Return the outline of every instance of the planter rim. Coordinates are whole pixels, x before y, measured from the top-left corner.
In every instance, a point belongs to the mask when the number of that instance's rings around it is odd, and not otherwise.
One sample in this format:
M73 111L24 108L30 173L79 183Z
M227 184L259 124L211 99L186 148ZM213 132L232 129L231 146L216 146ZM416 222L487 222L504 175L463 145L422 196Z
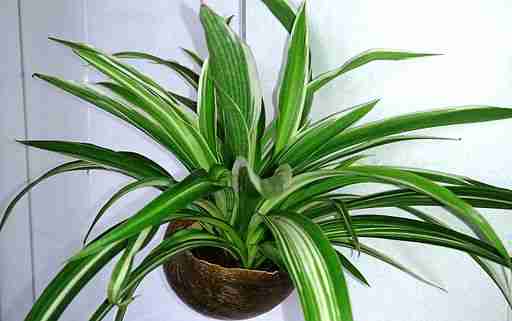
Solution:
M274 276L277 274L289 274L285 271L281 271L279 270L271 271L273 272L262 270L256 269L252 269L237 267L226 267L219 264L210 262L204 259L202 259L196 256L191 250L183 252L185 254L190 254L194 259L199 261L207 265L234 272L246 272L259 274L266 275L270 277Z

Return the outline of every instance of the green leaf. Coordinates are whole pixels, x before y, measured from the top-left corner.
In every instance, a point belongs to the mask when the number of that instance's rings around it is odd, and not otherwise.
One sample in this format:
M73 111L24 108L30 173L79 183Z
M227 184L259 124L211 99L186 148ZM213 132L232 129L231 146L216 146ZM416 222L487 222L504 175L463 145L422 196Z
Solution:
M196 200L221 188L216 181L212 180L204 171L199 171L194 174L189 175L186 179L174 185L153 200L137 213L132 216L119 226L91 243L72 258L72 260L77 260L97 252L106 246L120 240L123 240L137 234L149 226L160 225L165 219L182 218L190 215L177 212Z
M336 199L331 199L331 201L339 215L343 220L347 229L350 233L354 244L355 249L360 252L359 238L358 240L357 234L352 225L352 219L351 217L348 209L343 201Z
M176 145L176 141L161 125L156 118L147 113L148 107L145 101L126 88L113 82L105 82L107 81L95 83L98 85L109 90L113 94L118 96L125 101L129 108L146 119L152 126L153 131L157 130L158 136L164 136L163 141L172 141L168 144L172 146L170 150L180 156L175 150L180 151L182 150ZM181 120L186 122L193 127L197 127L197 116L194 112L196 108L196 103L187 98L166 90L166 94L173 99L173 105L164 107L173 109L169 112L178 114ZM183 100L186 104L181 103ZM163 135L159 133L163 131Z
M367 178L346 172L353 167L350 167L345 170L319 170L298 175L295 177L304 177L304 183L293 187L298 187L289 193L286 199L282 199L273 204L267 204L269 205L291 210L295 210L309 203L316 197L328 196L328 192L336 190L356 184L365 183L369 182ZM307 179L309 175L312 179Z
M443 172L419 168L405 167L394 167L394 168L412 173L437 182L455 185L475 185L477 186L495 188L495 187L478 181L465 176L448 173Z
M338 257L343 267L354 277L367 286L371 286L370 285L367 280L357 267L341 253L339 251L338 253Z
M369 157L371 155L354 155L354 156L347 158L335 164L335 165L334 169L337 170L343 169L349 167L354 164L361 160Z
M396 260L385 254L384 253L364 244L360 243L360 251L363 253L373 257L405 273L419 281L423 283L441 290L447 292L444 287L429 280L419 274L408 268ZM350 248L354 248L354 245L346 243L342 243L334 241L332 244Z
M182 104L190 109L191 111L196 112L197 112L197 102L189 98L173 92L169 91L166 92Z
M103 53L96 49L82 44L51 38L56 41L73 49L76 54L94 67L99 71L111 78L137 96L140 101L144 103L143 108L176 142L183 151L183 153L190 156L195 162L197 167L208 169L215 163L215 158L208 146L200 134L197 128L190 124L181 111L175 100L171 99L165 90L150 78L144 75L131 66L124 64L114 57L107 54Z
M131 192L142 188L149 187L153 187L166 188L176 182L172 179L164 178L146 178L131 183L127 185L122 188L117 192L104 204L95 217L91 225L86 233L83 242L84 246L85 245L90 234L97 223L111 206L124 196Z
M492 227L483 216L468 204L459 198L449 190L429 180L417 175L407 172L384 166L356 166L346 170L366 176L375 180L389 182L395 184L404 186L425 194L437 200L448 208L480 237L494 246L501 254L505 259L509 260L508 253L502 242Z
M106 170L110 170L103 167L89 162L83 161L73 161L58 166L50 170L38 178L34 180L25 186L14 198L9 204L2 216L2 220L0 222L0 231L3 229L11 213L15 206L23 196L27 193L34 187L45 180L49 178L62 173L85 170L93 170L97 169Z
M219 97L219 104L222 114L226 114L230 112L223 110L225 104L232 105L232 102L228 101L228 97L240 108L240 112L250 131L256 126L259 118L262 96L254 59L250 50L239 37L227 24L224 17L218 15L207 6L202 3L200 11L200 17L205 33L209 54L209 60L212 76L216 84L225 94Z
M288 188L282 193L264 201L259 208L259 213L264 214L269 213L273 209L274 209L290 196L299 191L303 188L317 181L320 181L332 177L346 176L347 175L339 171L320 170L318 171L310 172L301 174L293 177L290 183Z
M261 139L262 145L266 147L270 145L275 135L275 131L276 123L275 119L272 119L272 120L267 126Z
M172 235L167 237L154 249L144 259L130 274L124 286L119 295L125 299L132 297L138 287L147 275L160 266L166 263L175 255L188 250L201 247L216 247L226 250L235 257L239 256L236 248L231 244L220 238L204 232L195 230L185 229L177 232ZM114 306L114 305L105 299L94 314L90 321L99 321L103 319Z
M279 159L280 164L287 163L294 167L307 161L327 141L336 135L343 131L366 115L372 110L379 100L372 100L372 101L353 107L349 113L335 114L317 123L312 125L304 132L300 132L297 141L290 146Z
M295 13L291 5L288 0L261 0L268 8L271 12L280 22L285 29L290 33L292 32L293 25L296 17Z
M158 143L174 154L186 168L190 171L198 167L197 163L194 159L192 155L185 153L183 148L180 146L178 141L157 121L146 112L144 106L146 106L143 100L142 100L124 87L112 82L98 82L97 85L107 89L114 94L120 97L130 104L129 105L136 122L142 117L144 121L138 121L144 123L145 127L140 129L151 137ZM181 105L177 105L176 110L189 124L193 124L195 122L185 112L180 110Z
M233 158L242 157L248 160L250 164L254 164L255 150L255 131L251 131L242 113L240 108L233 99L232 99L219 87L217 87L217 97L219 98L219 102L223 101L224 105L222 105L222 121L225 131L224 135L225 137L225 143L229 150L229 158Z
M246 246L239 234L227 221L225 218L220 218L213 216L205 216L201 215L196 211L184 209L178 212L178 215L183 219L196 220L201 223L205 223L210 224L218 228L225 235L226 239L230 241L237 249L237 253L239 254L242 266L247 267L247 251ZM207 212L208 215L211 213Z
M359 143L399 133L421 129L460 124L490 121L512 118L512 109L486 106L466 106L429 111L419 112L393 117L386 119L369 123L361 126L350 129L339 134L329 141L322 149L319 155L324 156L349 146L355 145Z
M198 67L202 68L203 66L204 61L203 60L198 54L191 50L186 48L181 48L191 59Z
M271 261L283 271L286 271L286 269L282 259L281 255L274 242L265 242L259 245L259 249L264 256L262 257ZM260 265L256 264L255 266L257 267ZM265 262L264 261L263 259L261 263Z
M379 207L410 206L441 206L442 204L431 197L409 189L397 189L379 193L371 194L348 201L347 205L351 208L356 209ZM474 207L504 209L512 209L512 191L503 189L483 186L444 186L460 198Z
M302 166L298 167L297 171L306 171L320 168L331 164L340 159L377 147L401 142L421 140L429 140L452 141L458 141L458 139L442 137L421 135L392 135L394 136L385 137L367 141L352 147L347 148L322 158L312 156L311 158L303 162ZM316 159L319 160L312 161Z
M308 90L312 92L316 91L334 79L346 73L347 72L357 68L373 61L386 60L402 60L423 57L436 56L440 54L422 53L418 53L386 49L373 49L361 53L352 58L340 67L334 70L322 74L315 78L308 86Z
M263 217L274 237L284 263L294 283L300 298L305 320L310 321L349 321L353 320L347 285L343 273L343 269L336 252L320 228L308 219L297 213L281 213Z
M122 304L123 301L120 295L120 292L125 284L132 268L135 256L155 235L158 229L153 227L148 227L131 240L129 241L125 250L122 256L114 267L107 290L108 298L111 303L118 305Z
M510 258L503 258L499 250L486 242L445 227L421 221L390 216L372 215L357 215L352 218L353 227L360 238L378 238L421 243L439 246L458 250L490 260L506 267L509 265ZM338 219L332 219L318 223L328 238L334 242L342 242L352 245L350 232L346 229L343 221Z
M489 263L475 255L470 255L473 260L482 268L495 284L499 289L502 294L509 305L512 309L512 296L508 288L508 282L507 278L506 271L503 271L500 275L493 266ZM448 225L432 216L426 213L415 208L409 207L399 207L403 210L414 216L415 216L424 221L446 227L448 227Z
M102 321L114 307L114 304L110 303L107 298L100 305L93 314L89 320L90 321Z
M159 177L172 178L168 172L156 163L142 155L130 152L119 152L87 143L56 141L30 140L28 141L18 141L21 143L28 146L49 151L55 152L82 160L90 162L94 164L110 168L136 178L155 177Z
M339 176L347 176L337 171L331 171L324 170L320 171L316 171L302 174L293 177L287 189L278 195L274 196L271 198L263 200L258 206L256 210L260 215L253 215L248 228L246 243L255 250L257 249L257 245L262 239L266 230L262 225L263 221L262 216L281 206L281 209L289 209L289 206L282 206L283 202L312 183L330 178L339 178ZM340 178L344 181L344 177ZM308 196L306 199L310 199Z
M291 34L296 17L295 11L291 4L289 0L263 0L263 2L268 8L271 12L280 22L283 27ZM314 92L308 91L306 95L304 106L301 117L301 127L305 127L309 119L309 115L311 110L314 98ZM313 80L312 79L311 56L310 54L309 69L309 81Z
M278 100L278 111L274 151L274 155L276 155L294 140L300 125L306 97L307 83L309 79L309 65L310 61L309 42L309 34L308 29L305 3L303 3L300 9L294 24L290 39L281 83L279 87Z
M100 82L98 84L119 96L127 101L129 105L122 101L110 97L100 92L94 88L86 85L64 80L59 78L40 74L34 74L34 77L41 79L69 93L86 101L124 121L127 122L149 136L156 142L169 150L178 157L183 164L190 169L193 163L188 156L184 154L171 136L151 117L142 109L134 106L142 106L140 99L125 88L117 84L108 82Z
M214 82L210 76L210 69L209 60L207 59L203 65L203 66L199 82L198 97L198 103L199 125L200 131L210 147L211 150L217 153L220 153L220 146L218 146L217 125L217 117L218 113L217 108Z
M177 254L194 248L203 247L213 247L225 249L235 257L239 256L238 249L228 242L220 238L204 232L188 229L190 230L181 230L166 239L154 249L151 252L132 272L121 294L124 295L133 291L148 274L163 264L167 263L170 258Z
M175 61L160 58L151 54L140 52L130 52L122 52L114 53L113 56L124 59L138 59L147 60L157 64L163 65L173 70L179 75L189 84L195 89L198 89L199 75L191 69Z
M289 165L285 164L276 169L273 176L263 179L258 176L245 159L238 158L233 166L232 174L233 186L235 192L240 193L239 183L240 177L240 171L245 168L251 183L258 193L267 199L277 196L284 192L290 186L292 179L292 171Z
M231 24L235 16L236 15L231 15L227 17L226 18L226 24L229 25Z

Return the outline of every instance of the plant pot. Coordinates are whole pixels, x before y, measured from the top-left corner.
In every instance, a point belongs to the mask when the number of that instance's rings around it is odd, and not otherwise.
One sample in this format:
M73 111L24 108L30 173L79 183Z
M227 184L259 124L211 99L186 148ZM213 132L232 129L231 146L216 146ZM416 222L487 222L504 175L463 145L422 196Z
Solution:
M211 248L201 248L200 251L187 251L174 257L164 265L164 271L170 285L181 300L191 308L201 314L218 319L231 320L238 320L252 318L269 311L286 299L293 290L293 285L287 274L279 271L251 270L233 267L233 263L223 251ZM170 224L167 231L168 234L187 225L183 223Z

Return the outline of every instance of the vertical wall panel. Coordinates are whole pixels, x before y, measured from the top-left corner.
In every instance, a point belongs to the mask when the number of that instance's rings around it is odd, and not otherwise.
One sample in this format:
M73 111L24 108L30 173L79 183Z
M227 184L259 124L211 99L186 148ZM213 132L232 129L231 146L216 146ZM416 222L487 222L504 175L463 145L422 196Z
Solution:
M446 56L405 62L374 63L348 74L327 86L317 95L312 117L318 119L328 114L374 98L383 98L377 108L365 121L373 120L413 111L467 104L511 105L512 44L502 40L512 33L512 25L509 18L512 13L510 2L500 0L484 1L374 1L370 0L350 1L315 0L309 2L314 74L327 71L340 65L355 54L370 48L391 48L443 52ZM389 242L374 242L381 249L385 249L431 279L442 282L448 289L448 295L427 287L373 260L362 257L355 261L367 275L372 286L369 290L352 280L350 286L356 320L379 321L386 320L435 321L462 320L474 321L506 319L506 305L494 285L466 256L448 250L416 245L400 245ZM395 164L425 167L467 175L508 188L512 186L510 163L512 155L507 148L509 121L430 130L428 134L462 138L462 142L405 144L376 149L370 163ZM286 34L277 22L273 20L260 1L247 1L247 38L255 53L268 100L277 79ZM482 210L509 246L512 218L500 211ZM283 313L283 319L288 320L287 313ZM443 212L434 214L446 217Z
M87 141L88 111L84 104L39 80L29 77L36 72L60 76L68 79L81 80L84 74L84 65L69 50L48 40L48 35L71 40L80 41L84 39L83 5L82 1L42 1L21 0L22 37L26 77L25 81L28 134L28 139L49 139ZM62 267L67 257L79 250L81 246L80 240L89 210L88 187L87 174L66 174L52 179L32 191L31 204L33 222L34 258L34 272L36 293L38 296L51 279ZM33 179L45 171L68 159L52 153L31 149L29 154L30 178ZM69 320L84 319L81 306L88 302L83 300L72 305L63 318Z
M21 53L20 47L18 6L16 0L5 0L0 5L0 30L9 30L8 34L4 32L0 69L0 99L2 106L0 116L0 210L4 210L10 200L26 181L27 177L26 154L22 145L16 143L14 139L24 139L25 133L23 99ZM33 299L30 242L29 209L27 199L19 203L13 212L11 218L0 235L0 320L4 321L21 320L29 309Z

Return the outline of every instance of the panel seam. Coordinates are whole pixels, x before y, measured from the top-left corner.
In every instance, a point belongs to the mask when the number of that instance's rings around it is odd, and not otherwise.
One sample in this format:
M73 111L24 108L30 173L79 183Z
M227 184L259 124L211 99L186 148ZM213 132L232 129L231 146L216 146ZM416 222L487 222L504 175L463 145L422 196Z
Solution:
M89 39L88 20L88 13L87 0L81 0L82 8L82 21L83 37L84 43L89 43ZM92 204L91 192L93 184L93 178L90 170L86 170L87 186L87 203L88 205ZM89 143L91 142L91 133L92 113L91 108L87 108L86 115L86 136ZM82 79L84 83L89 83L89 68L85 67L84 68Z
M246 0L240 0L239 2L240 16L240 29L241 37L246 43L247 39L247 11Z
M17 0L18 20L18 37L20 56L21 86L23 115L24 138L28 139L29 132L28 127L28 114L26 86L26 75L25 66L24 47L23 34L22 11L22 5L21 0ZM32 194L29 190L27 194L28 221L29 237L30 265L31 265L31 280L32 302L35 302L36 296L36 283L35 272L34 249L34 233L33 224L32 201ZM24 146L25 156L25 177L27 185L30 180L30 168L29 151L28 146Z

